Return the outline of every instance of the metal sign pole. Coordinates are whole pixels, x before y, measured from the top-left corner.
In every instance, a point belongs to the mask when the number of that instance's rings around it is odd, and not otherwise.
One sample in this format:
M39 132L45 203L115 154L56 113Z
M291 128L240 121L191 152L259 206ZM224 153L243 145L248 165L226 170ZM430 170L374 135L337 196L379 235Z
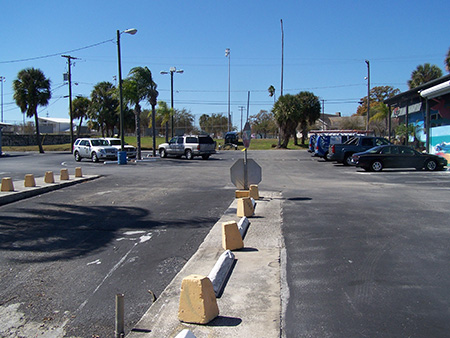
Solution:
M247 148L245 148L244 151L244 190L248 190L249 189L248 182L248 173L247 156Z

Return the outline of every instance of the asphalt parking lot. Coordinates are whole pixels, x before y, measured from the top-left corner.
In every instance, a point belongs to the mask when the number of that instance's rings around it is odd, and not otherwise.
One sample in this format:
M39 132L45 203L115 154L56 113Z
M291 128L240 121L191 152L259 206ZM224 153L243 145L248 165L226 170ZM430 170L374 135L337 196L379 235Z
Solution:
M219 153L208 161L168 159L124 166L96 164L86 161L77 164L69 154L19 154L7 159L0 159L0 173L22 177L29 171L44 172L49 169L82 167L84 173L104 175L101 179L0 207L2 293L0 307L3 319L7 308L10 316L22 315L24 328L30 323L54 329L55 337L110 336L113 325L111 296L118 292L130 294L127 328L131 328L149 306L148 289L158 295L192 255L211 227L232 201L234 189L229 178L229 169L242 152L229 151ZM285 246L282 262L282 325L280 337L324 337L383 336L446 337L450 328L448 320L450 276L448 246L450 238L448 200L450 188L450 171L430 172L410 170L387 170L380 173L372 173L312 158L306 151L250 151L249 157L255 159L264 170L260 191L280 192L282 196L282 240ZM20 167L16 161L22 159L30 164Z

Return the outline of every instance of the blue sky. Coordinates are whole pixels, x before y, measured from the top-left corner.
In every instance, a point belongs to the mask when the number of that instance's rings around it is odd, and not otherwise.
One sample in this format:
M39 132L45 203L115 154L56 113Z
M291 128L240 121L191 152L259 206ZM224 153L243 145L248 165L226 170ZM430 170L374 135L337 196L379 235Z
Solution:
M13 101L12 83L20 70L29 67L40 68L52 82L53 97L48 107L38 109L40 116L68 117L68 86L63 84L63 75L67 70L66 60L59 55L70 51L71 56L79 58L72 69L73 95L89 96L95 84L102 81L114 82L117 71L117 47L115 42L116 30L139 29L135 36L122 34L121 39L123 78L134 66L147 66L152 72L160 94L158 99L170 103L170 76L159 73L172 67L185 70L183 74L174 74L175 108L185 108L195 115L197 124L200 114L227 113L228 87L228 60L225 56L225 48L231 48L231 110L233 114L233 124L240 127L240 106L247 107L247 97L250 90L250 115L272 108L273 99L268 96L267 88L273 84L279 96L281 75L281 19L283 20L285 41L284 64L284 93L295 94L304 90L311 91L325 102L325 112L351 115L356 112L359 100L367 94L367 67L364 59L370 60L372 86L389 85L404 91L408 89L406 83L416 66L427 62L438 65L446 75L443 62L450 46L448 21L442 13L450 13L450 2L445 0L435 1L367 1L363 0L321 1L273 1L259 0L197 1L150 0L120 1L24 1L2 1L2 10L0 45L0 75L6 77L3 92L3 121L9 123L21 123L23 115ZM99 43L94 47L73 51ZM39 58L27 61L17 61L30 58Z

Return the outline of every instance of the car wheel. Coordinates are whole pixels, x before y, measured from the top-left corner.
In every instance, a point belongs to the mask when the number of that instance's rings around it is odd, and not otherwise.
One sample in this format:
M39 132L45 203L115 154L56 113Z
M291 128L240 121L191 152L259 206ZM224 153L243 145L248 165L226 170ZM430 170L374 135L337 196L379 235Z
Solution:
M351 158L352 158L352 154L346 154L344 157L344 159L343 164L347 166L348 166L352 165Z
M325 152L324 157L323 157L325 161L329 161L328 156L328 152Z
M193 159L192 151L188 149L188 150L185 151L185 155L186 159L191 160Z
M204 160L208 160L210 156L211 155L202 155L202 159Z
M93 152L91 156L93 162L98 162L99 160L98 156L97 156L96 152Z
M433 171L437 170L439 166L438 165L436 161L432 159L431 159L427 161L425 165L425 169L428 171Z
M380 172L383 168L383 163L382 165L381 161L375 160L377 161L373 161L371 165L371 170L375 172Z
M167 153L166 153L165 149L161 148L160 150L159 148L159 152L160 158L164 158L167 157Z
M76 151L74 155L76 161L79 162L81 161L81 157L78 151Z

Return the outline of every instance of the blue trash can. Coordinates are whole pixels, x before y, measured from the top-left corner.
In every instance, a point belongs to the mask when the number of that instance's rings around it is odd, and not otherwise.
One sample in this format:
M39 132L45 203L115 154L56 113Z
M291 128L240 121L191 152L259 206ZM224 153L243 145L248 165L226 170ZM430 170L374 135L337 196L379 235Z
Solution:
M118 151L118 164L127 164L127 152L125 151Z

